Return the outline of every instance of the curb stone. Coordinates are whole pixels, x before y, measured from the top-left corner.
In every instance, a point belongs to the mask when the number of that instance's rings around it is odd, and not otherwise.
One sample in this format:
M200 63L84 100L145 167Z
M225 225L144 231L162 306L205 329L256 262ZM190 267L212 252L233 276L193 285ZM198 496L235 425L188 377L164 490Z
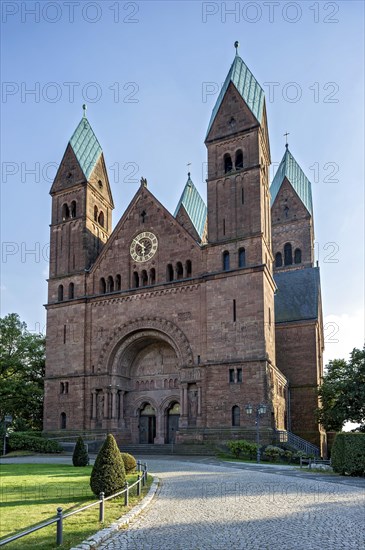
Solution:
M126 514L106 528L99 531L76 546L71 548L70 550L92 550L97 549L99 545L107 540L119 530L129 525L132 520L141 513L142 510L148 506L154 497L158 489L159 483L159 479L155 476L148 493L142 500L142 501Z

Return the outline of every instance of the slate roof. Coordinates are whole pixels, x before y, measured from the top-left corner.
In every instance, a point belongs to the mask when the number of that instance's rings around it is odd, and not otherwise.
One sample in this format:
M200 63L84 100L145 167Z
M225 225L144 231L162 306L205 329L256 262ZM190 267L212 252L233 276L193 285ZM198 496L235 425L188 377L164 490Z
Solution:
M102 149L96 137L86 116L84 116L74 132L70 140L70 144L74 152L86 179L88 179L94 168L102 152Z
M202 238L207 218L207 208L201 196L192 181L189 174L187 182L174 213L174 217L176 217L181 206L183 206L199 236Z
M274 278L278 289L275 295L275 322L278 323L302 320L317 319L319 302L320 284L319 267L311 267L307 268L290 270L283 272L275 273Z
M286 146L286 149L282 160L276 173L270 188L271 196L271 206L272 206L278 194L285 177L286 177L307 209L310 214L313 215L312 194L310 182L297 162Z
M237 53L228 73L215 105L212 112L206 136L207 137L209 133L224 97L230 83L232 82L251 111L257 120L261 122L263 113L264 99L264 92L259 84L240 56Z

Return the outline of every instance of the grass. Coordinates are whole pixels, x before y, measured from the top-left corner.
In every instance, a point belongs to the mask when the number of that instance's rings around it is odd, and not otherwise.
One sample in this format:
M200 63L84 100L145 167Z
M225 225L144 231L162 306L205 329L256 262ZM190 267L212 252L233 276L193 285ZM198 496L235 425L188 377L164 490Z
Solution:
M54 517L58 506L62 507L64 513L78 508L97 500L90 488L89 483L92 466L78 468L68 465L46 464L1 464L0 469L0 501L1 505L0 524L0 538L5 538ZM137 503L135 488L130 492L129 507L124 507L124 495L120 498L105 502L105 521L103 525L98 521L99 507L94 507L64 520L63 525L63 545L56 548L69 548L78 544L87 537L116 520L129 510ZM56 524L52 525L7 545L11 550L36 549L54 549L56 545ZM132 474L127 477L129 484L137 480L137 474ZM153 479L149 476L149 482L143 490L142 495L146 494Z

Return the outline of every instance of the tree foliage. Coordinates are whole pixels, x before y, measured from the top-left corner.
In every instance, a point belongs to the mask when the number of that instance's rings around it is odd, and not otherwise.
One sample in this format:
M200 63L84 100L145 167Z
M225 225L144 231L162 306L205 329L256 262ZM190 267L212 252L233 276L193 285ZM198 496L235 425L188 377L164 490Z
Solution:
M27 325L21 321L17 314L13 313L0 319L0 421L6 413L13 416L13 426L15 430L42 429L44 384L43 382L45 369L45 337L40 334L32 334L27 329Z
M321 401L321 407L317 412L317 416L319 421L327 431L340 431L346 421L359 423L361 432L365 430L365 347L361 350L354 348L350 355L350 360L338 359L330 361L321 386L318 391Z
M98 498L101 492L104 492L104 496L109 496L123 489L126 479L125 469L123 459L117 444L113 435L109 434L106 439L99 452L95 461L91 475L90 482L91 489Z

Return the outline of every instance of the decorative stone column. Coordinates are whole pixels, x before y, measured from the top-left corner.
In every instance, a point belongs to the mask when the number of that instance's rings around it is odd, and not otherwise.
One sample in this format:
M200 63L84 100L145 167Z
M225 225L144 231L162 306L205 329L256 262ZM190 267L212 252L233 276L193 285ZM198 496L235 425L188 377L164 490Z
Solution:
M180 428L187 427L188 423L188 384L186 383L181 383L180 397L181 403L181 413L179 421L179 426Z
M96 419L97 403L97 394L96 390L92 390L91 395L92 393L92 408L91 419L94 420Z
M106 389L103 390L104 396L104 409L103 413L104 419L108 419L109 415L109 391Z

